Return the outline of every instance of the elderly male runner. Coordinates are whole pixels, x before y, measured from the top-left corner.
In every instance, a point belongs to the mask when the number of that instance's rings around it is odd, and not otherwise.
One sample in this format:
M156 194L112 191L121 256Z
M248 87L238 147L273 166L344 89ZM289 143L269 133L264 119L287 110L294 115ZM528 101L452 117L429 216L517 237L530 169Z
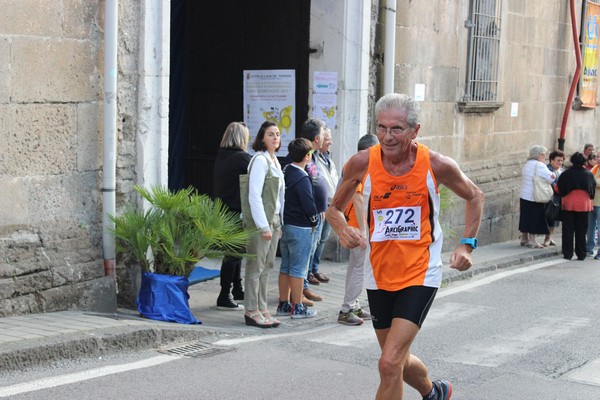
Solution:
M414 388L426 399L450 399L452 388L450 382L442 380L433 382L429 379L427 369L422 361L410 353L410 347L420 328L441 283L442 275L442 230L438 221L440 202L438 187L443 184L466 201L466 218L463 238L450 258L450 267L463 272L472 266L471 253L477 244L476 238L482 215L484 197L482 192L460 169L455 160L432 151L415 141L419 128L419 105L409 96L394 93L386 95L376 103L377 133L380 144L358 153L348 161L339 187L327 212L327 218L338 235L343 246L350 248L368 244L368 255L365 282L373 324L382 352L379 362L380 384L375 399L403 399L403 381ZM343 212L362 181L368 224L368 240L361 231L347 224Z

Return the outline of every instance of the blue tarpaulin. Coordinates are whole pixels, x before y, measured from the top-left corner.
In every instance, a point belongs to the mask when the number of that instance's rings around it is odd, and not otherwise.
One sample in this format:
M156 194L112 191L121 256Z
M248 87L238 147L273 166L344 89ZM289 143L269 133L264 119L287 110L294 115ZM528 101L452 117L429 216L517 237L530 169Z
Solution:
M211 269L200 266L196 266L188 278L190 286L195 284L216 278L220 276L220 269Z
M138 311L146 318L163 321L190 324L201 324L201 321L195 318L190 309L188 301L189 297L188 291L189 283L188 279L184 276L178 276L158 274L146 272L142 272L140 291L137 300Z

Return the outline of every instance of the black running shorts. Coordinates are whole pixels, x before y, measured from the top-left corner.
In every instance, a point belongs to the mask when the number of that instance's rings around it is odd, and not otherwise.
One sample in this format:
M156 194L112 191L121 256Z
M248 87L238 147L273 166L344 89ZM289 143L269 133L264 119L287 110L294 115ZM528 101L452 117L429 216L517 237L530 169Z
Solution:
M397 318L405 319L413 322L420 328L428 312L437 292L437 288L422 286L411 286L398 291L372 290L367 290L370 311L372 316L373 325L375 329L386 329L391 327L392 319Z

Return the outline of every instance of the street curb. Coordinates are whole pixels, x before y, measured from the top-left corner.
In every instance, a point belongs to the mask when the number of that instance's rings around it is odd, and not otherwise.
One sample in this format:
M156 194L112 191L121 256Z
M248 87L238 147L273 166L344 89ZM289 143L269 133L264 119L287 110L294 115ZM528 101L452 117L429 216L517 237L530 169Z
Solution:
M79 333L54 337L12 345L4 345L0 355L0 371L15 371L43 364L72 359L96 357L122 351L142 350L161 347L168 345L201 340L216 335L217 331L207 330L199 330L193 327L162 328L133 326L107 328L84 333Z

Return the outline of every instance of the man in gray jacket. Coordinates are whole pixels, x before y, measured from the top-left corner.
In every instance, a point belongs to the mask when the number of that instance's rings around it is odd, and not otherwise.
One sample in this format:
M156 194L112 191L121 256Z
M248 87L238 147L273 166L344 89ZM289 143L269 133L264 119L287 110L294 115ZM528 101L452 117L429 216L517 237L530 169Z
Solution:
M327 204L329 205L335 193L339 177L334 163L330 156L330 148L333 143L330 128L324 129L324 136L322 144L319 150L314 154L314 160L322 174L327 186ZM325 243L330 235L331 227L328 222L324 219L324 221L319 241L310 263L308 281L312 284L316 284L329 282L329 278L322 273L317 271L318 269Z

